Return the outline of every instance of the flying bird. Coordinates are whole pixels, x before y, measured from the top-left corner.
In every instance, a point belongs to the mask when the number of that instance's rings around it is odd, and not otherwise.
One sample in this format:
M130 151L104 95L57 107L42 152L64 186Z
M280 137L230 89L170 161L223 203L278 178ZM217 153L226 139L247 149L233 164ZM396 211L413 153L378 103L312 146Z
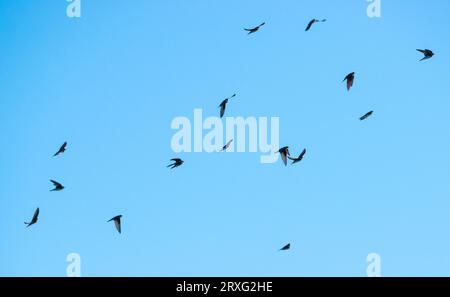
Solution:
M290 156L289 150L288 148L290 147L286 146L281 148L275 153L280 153L281 156L284 164L285 164L286 167L287 164L287 157Z
M62 154L66 151L67 143L68 142L64 142L57 152L53 155L53 157L58 156L56 155Z
M28 227L36 223L37 223L38 219L39 212L39 208L38 207L35 211L31 221L29 222L24 222L26 226L27 225L26 227Z
M422 61L430 58L434 56L434 54L431 50L427 49L421 50L422 49L418 49L416 50L420 52L425 56L419 61Z
M366 119L372 115L373 113L373 111L370 111L368 112L362 116L360 118L361 122L362 121Z
M229 147L233 141L233 139L230 140L223 146L221 151L226 151Z
M305 148L297 158L293 158L289 156L287 157L294 162L291 163L294 164L298 162L302 161L302 160L306 153L306 149Z
M107 222L114 221L115 226L117 230L119 233L120 235L121 233L121 219L122 215L118 215L114 217L107 221Z
M316 19L314 19L310 21L307 26L305 30L305 31L309 31L314 24L318 22L324 22L327 20L325 19L320 20Z
M290 248L290 243L288 243L288 244L281 248L280 251L289 250Z
M218 107L220 107L220 118L222 118L225 112L226 106L229 100L230 99L235 97L236 95L237 94L233 94L231 97L224 99Z
M174 162L166 167L170 167L172 169L180 166L185 162L182 159L178 158L174 158L170 160Z
M244 30L249 32L247 33L250 34L257 32L260 28L261 27L265 25L265 22L263 22L263 23L256 27L248 29L246 28L244 28Z
M354 80L355 76L355 72L353 72L349 73L344 79L343 82L346 81L347 81L347 90L349 91L353 85Z
M64 186L60 183L56 181L52 180L50 180L53 184L54 185L54 189L50 190L51 191L60 191L64 189Z

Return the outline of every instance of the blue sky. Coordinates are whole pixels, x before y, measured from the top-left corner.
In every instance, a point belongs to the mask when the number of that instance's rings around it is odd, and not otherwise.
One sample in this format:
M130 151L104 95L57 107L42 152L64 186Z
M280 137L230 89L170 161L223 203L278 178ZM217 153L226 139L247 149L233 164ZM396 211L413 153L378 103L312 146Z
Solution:
M65 16L67 1L0 1L0 276L65 276L67 254L74 252L81 255L81 274L89 276L366 276L366 256L373 251L381 256L383 276L450 276L450 153L450 83L449 1L382 0L382 18L368 18L366 0L269 1L243 0L214 1L196 0L146 1L82 0L82 18L72 19ZM193 108L202 108L205 115L217 115L220 101L235 92L239 96L227 107L227 116L279 116L282 145L289 145L295 155L306 146L308 153L301 163L285 168L281 163L261 164L257 153L210 154L206 153L173 154L170 145L172 119L177 116L193 117ZM348 93L341 79L352 70L356 72L354 88ZM415 48L430 48L437 54L432 59L418 63L421 56ZM165 168L170 158L178 156L187 162L175 171ZM41 209L39 223L27 229L22 222L29 220L37 206ZM123 214L122 235L107 220L118 214ZM328 19L305 34L304 28L312 17ZM256 26L265 20L266 24L259 33L247 36L242 27ZM64 192L49 192L51 178L66 185ZM65 140L69 143L67 153L59 158L50 157ZM363 123L357 118L371 109L375 114ZM289 252L276 251L290 241L292 248Z

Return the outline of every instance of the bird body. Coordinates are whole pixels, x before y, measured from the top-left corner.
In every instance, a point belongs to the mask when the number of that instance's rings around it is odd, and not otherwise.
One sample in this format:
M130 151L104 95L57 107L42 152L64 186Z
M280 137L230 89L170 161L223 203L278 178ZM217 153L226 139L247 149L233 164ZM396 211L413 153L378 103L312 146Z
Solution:
M430 58L434 56L434 55L433 51L432 51L428 49L420 50L422 49L418 49L416 50L420 52L425 56L419 61L422 61Z
M24 222L26 226L27 227L28 227L36 223L37 223L39 214L39 209L38 207L35 211L31 221L29 222Z
M298 162L302 161L302 160L304 157L306 153L306 149L304 149L297 158L293 158L289 156L287 157L294 162L291 163L294 164Z
M373 111L370 111L368 112L362 116L360 118L361 122L362 121L366 119L372 115L373 113Z
M288 244L281 248L280 251L283 251L291 249L290 248L290 243L288 243Z
M287 163L287 157L290 156L289 149L289 148L290 147L286 146L281 148L275 153L280 153L281 156L284 164L285 164L286 167Z
M229 140L222 148L222 152L223 151L227 150L233 141L233 139Z
M107 222L114 221L115 226L117 230L119 233L120 235L121 231L121 219L122 215L118 215L114 217L107 221Z
M244 28L245 31L248 31L248 34L251 34L257 32L261 27L265 25L265 22L261 23L260 25L253 28L248 28L250 29Z
M355 72L353 72L349 73L344 79L343 82L346 81L347 81L347 90L349 91L353 85L355 76Z
M318 22L324 22L327 20L325 19L320 20L316 19L314 19L310 21L307 26L305 30L305 31L309 31L314 24Z
M178 158L174 158L170 160L174 162L166 167L170 167L172 169L180 166L185 162L182 159Z
M50 190L51 191L60 191L64 189L64 186L60 183L56 181L52 180L50 180L53 184L54 185L54 189Z
M233 98L237 95L235 94L234 94L230 97L225 99L221 102L219 106L220 108L220 117L221 119L224 115L227 103L228 103L229 99Z
M66 151L67 143L68 142L64 142L59 149L53 156L54 157L60 154L62 154Z

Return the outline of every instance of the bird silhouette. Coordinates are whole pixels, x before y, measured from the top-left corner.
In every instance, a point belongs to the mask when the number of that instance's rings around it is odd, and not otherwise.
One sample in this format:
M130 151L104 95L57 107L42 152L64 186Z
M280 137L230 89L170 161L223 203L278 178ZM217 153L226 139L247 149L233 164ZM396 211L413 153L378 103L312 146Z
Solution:
M178 158L174 158L170 160L174 162L166 167L170 167L172 169L180 166L185 162L182 159Z
M343 82L346 81L347 81L347 90L349 91L353 85L354 80L355 76L355 72L353 72L349 73L344 79Z
M50 190L51 191L60 191L64 189L64 186L60 183L56 181L52 180L50 180L53 184L54 185L54 189Z
M225 112L226 106L229 100L230 99L235 97L236 95L237 94L233 94L232 96L223 100L218 107L220 108L220 118L222 118Z
M120 235L121 233L121 219L122 215L118 215L114 217L107 221L107 222L114 221L115 226L117 230L119 233Z
M265 25L265 22L261 23L259 26L252 28L246 29L248 28L244 28L245 31L248 31L248 34L251 34L257 32L261 27Z
M223 146L221 151L226 151L229 147L233 141L233 139L230 140Z
M38 207L35 211L31 221L29 222L24 222L26 226L27 225L26 227L28 227L36 223L37 223L38 219L39 212L39 208Z
M324 22L327 20L325 19L320 20L316 19L314 19L310 21L307 26L305 30L305 31L309 31L314 24L318 22Z
M373 111L370 111L368 112L362 116L360 118L361 122L362 121L366 119L372 115L373 113Z
M290 248L290 243L288 243L288 244L281 248L280 251L283 251L291 249Z
M286 167L287 163L287 157L290 156L289 149L289 148L290 147L286 146L281 148L275 153L280 153L282 159L284 164L285 164Z
M425 56L419 61L422 61L430 58L434 56L434 54L431 50L427 49L421 50L422 49L418 49L416 50L420 52Z
M66 151L67 143L68 142L64 142L59 149L53 156L54 157L60 154L62 154Z
M291 163L294 164L298 162L302 161L302 160L306 153L306 149L304 149L297 158L293 158L289 156L287 157L294 162Z

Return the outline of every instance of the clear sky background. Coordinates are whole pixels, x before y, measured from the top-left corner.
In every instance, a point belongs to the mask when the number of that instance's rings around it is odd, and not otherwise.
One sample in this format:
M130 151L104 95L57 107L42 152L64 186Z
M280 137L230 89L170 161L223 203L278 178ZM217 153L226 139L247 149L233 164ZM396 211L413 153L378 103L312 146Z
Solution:
M450 276L450 17L450 2L445 0L382 0L382 18L368 18L366 0L267 1L145 0L82 0L82 16L79 20L66 17L66 1L0 0L0 276L66 276L66 255L73 252L81 255L81 274L90 276L366 276L366 256L373 251L381 256L383 276ZM177 116L193 117L193 108L202 108L205 116L218 115L220 100L236 92L239 96L227 107L226 116L280 116L281 145L289 145L293 154L309 149L303 162L285 168L281 162L261 165L259 153L196 153L174 154L170 147L172 119ZM118 214L123 214L123 234L118 234L108 219ZM342 80L351 71L356 71L355 87L348 93ZM422 62L416 48L430 48L437 54L432 59ZM169 159L178 155L187 162L175 170L166 169ZM28 229L22 222L30 220L36 207L40 207L40 221ZM266 24L258 33L248 36L242 28L256 26L265 20ZM66 154L57 158L51 157L64 141L69 142ZM325 18L329 20L303 32L311 18ZM51 192L51 178L67 186L62 192ZM357 118L372 109L375 115L362 123ZM290 241L291 251L277 251Z

